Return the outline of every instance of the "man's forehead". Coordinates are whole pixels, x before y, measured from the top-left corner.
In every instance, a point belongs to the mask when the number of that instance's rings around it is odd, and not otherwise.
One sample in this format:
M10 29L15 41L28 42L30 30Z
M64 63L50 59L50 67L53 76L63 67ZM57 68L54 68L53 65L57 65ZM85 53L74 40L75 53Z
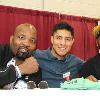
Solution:
M17 33L22 31L23 32L28 31L32 33L36 33L37 32L35 27L33 25L26 23L25 24L21 24L18 26L16 28L14 33Z
M33 38L36 38L38 36L34 33L32 33L28 31L21 31L19 32L14 34L14 36L21 36Z
M56 36L64 36L62 35L69 37L70 36L71 38L71 33L68 31L63 32L65 31L58 31L53 34Z

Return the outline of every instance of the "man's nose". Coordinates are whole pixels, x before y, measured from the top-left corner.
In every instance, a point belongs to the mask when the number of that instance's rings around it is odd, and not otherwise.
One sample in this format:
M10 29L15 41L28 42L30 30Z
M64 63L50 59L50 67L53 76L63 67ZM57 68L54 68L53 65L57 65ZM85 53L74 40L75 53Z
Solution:
M26 46L30 46L30 41L26 39L26 40L23 41L23 44Z
M63 38L60 42L60 44L65 45L66 44L66 40L64 39Z

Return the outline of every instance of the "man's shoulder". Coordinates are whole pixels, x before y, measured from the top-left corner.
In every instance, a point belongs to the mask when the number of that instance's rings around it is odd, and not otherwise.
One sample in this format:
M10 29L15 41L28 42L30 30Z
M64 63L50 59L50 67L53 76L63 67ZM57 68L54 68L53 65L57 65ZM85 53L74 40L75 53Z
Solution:
M47 52L47 50L41 50L37 49L35 52L35 53L42 54L43 54Z
M85 64L96 64L100 62L100 54L98 54L94 56L89 58L89 59L86 60Z
M73 65L75 69L76 68L78 72L80 70L85 61L81 59L75 55L69 55L71 56L69 61L71 64L73 68Z
M5 51L10 50L10 48L9 44L0 44L0 52L2 53L3 52L7 52Z
M41 50L37 49L34 54L35 57L46 57L47 55L48 50Z
M71 59L76 62L79 62L84 63L85 61L84 60L80 58L75 55L71 54L70 56L70 60Z
M13 55L9 45L6 44L2 45L4 44L1 45L0 43L0 64L2 65L6 65L7 62L11 59Z

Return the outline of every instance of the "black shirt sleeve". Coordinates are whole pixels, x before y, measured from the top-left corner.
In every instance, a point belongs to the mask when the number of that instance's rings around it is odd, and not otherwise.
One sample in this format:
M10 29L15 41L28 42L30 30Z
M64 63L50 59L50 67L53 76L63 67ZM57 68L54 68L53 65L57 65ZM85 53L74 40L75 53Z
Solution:
M9 67L2 71L0 71L0 88L2 88L2 86L3 86L10 83L14 82L16 79L16 72L14 66L9 66Z
M96 58L94 57L90 59L84 63L80 71L79 72L79 76L82 77L86 78L87 77L91 75L94 75L95 77L95 68L96 62L95 63L96 59Z
M7 67L8 66L6 66L9 60L11 60L12 56L12 55L9 45L0 45L0 88L6 84L8 84L16 80L16 72L14 67L12 66L11 65L8 69Z

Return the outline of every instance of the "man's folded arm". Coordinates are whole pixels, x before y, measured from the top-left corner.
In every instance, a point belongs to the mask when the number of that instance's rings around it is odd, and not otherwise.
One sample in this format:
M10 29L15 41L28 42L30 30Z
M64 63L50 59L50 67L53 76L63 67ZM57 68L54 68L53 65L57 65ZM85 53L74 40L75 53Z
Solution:
M13 65L8 67L4 70L2 71L0 71L0 88L5 85L13 82L16 80L16 71L14 66Z

